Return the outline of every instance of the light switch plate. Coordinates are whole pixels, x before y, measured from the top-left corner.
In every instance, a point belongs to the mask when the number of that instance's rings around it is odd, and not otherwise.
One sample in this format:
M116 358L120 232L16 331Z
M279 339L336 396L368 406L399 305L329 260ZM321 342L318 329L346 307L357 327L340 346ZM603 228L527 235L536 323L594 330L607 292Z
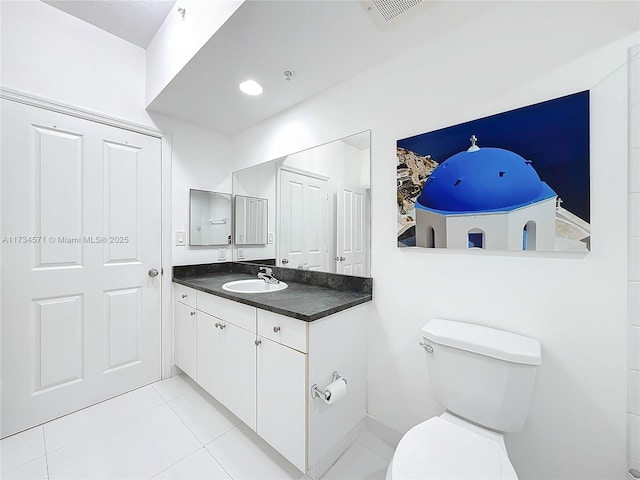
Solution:
M186 245L186 232L184 231L176 231L175 234L175 244L178 246L182 246Z

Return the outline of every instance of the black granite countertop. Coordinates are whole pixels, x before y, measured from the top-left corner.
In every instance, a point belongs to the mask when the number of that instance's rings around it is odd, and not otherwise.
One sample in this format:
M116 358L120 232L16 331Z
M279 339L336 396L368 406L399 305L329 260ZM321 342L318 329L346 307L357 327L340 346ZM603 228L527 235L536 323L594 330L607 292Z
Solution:
M320 274L320 272L296 272L295 270L272 267L276 278L288 283L288 288L272 293L236 293L223 290L222 285L231 281L255 279L259 267L229 262L228 263L197 266L174 267L173 282L181 284L208 293L262 309L304 321L311 322L352 307L372 300L372 279L368 278L331 274Z

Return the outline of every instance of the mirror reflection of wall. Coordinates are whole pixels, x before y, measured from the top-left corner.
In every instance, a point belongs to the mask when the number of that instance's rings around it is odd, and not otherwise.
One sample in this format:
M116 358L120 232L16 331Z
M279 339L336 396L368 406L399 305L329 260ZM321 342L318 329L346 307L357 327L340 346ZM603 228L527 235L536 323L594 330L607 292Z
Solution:
M262 261L279 266L365 276L370 276L370 131L355 135L245 169L233 173L233 193L239 195L268 198L268 226L267 245L255 246L234 245L233 260L246 261Z
M263 198L259 198L236 195L234 207L235 209L235 235L234 240L236 245L262 245L267 244L268 232L268 200Z
M233 173L233 192L235 196L242 196L258 198L262 198L267 200L267 227L272 230L267 232L267 244L246 246L234 246L233 259L242 261L247 260L270 259L275 259L276 254L273 239L275 235L276 215L275 211L276 199L276 165L272 162L267 162L253 167L238 171Z
M222 193L191 189L190 192L190 226L189 245L196 246L225 245L230 244L231 230L231 195Z

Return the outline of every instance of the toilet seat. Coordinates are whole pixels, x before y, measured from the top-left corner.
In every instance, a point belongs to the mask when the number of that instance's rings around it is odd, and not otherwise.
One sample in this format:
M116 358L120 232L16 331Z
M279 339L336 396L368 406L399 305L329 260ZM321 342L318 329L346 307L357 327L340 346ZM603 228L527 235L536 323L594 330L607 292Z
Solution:
M456 418L453 422L446 417L435 417L415 426L406 433L399 443L389 468L389 477L395 480L416 479L458 480L463 479L508 479L517 480L517 475L510 462L500 435ZM488 435L478 433L478 429L485 430Z

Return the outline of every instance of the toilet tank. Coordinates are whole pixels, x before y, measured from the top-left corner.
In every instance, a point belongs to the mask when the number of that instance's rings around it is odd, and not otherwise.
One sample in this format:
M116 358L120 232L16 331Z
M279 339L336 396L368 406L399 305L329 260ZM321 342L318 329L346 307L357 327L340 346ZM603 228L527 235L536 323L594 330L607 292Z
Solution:
M541 346L538 340L510 332L468 323L433 318L422 329L424 346L430 378L436 399L451 412L480 425L503 432L521 431L525 422L534 385L537 366L541 364Z

